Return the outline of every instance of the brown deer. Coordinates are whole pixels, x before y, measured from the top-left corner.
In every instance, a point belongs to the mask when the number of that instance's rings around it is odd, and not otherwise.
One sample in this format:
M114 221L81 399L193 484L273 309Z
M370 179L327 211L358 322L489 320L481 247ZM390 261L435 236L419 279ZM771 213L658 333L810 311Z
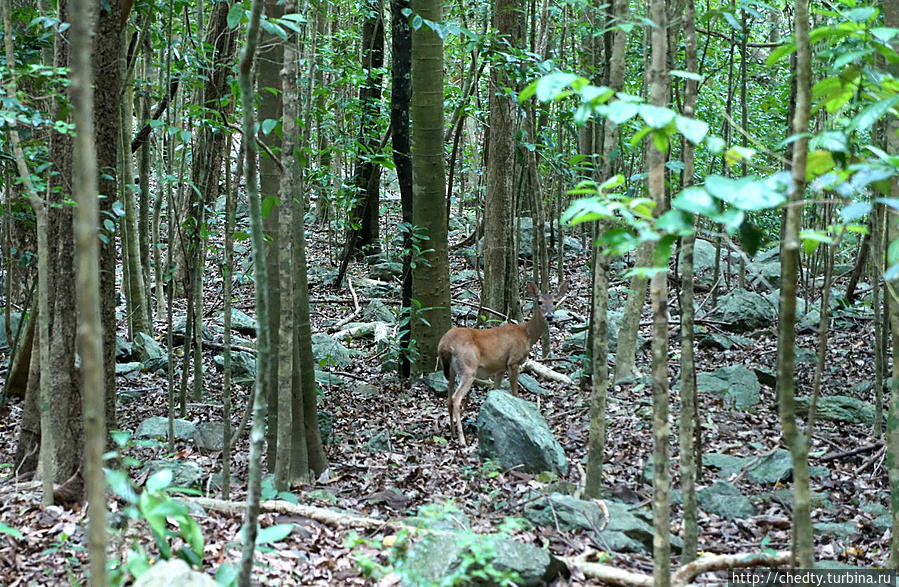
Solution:
M466 446L461 419L461 405L473 382L476 377L493 377L494 388L499 388L506 370L510 373L511 394L517 396L519 368L526 358L530 349L543 334L554 317L554 303L565 295L568 282L563 282L555 294L539 293L534 282L529 282L528 291L535 299L532 317L523 324L509 324L487 329L453 328L443 335L438 345L438 367L442 367L448 382L448 404L451 432L455 423L460 445Z

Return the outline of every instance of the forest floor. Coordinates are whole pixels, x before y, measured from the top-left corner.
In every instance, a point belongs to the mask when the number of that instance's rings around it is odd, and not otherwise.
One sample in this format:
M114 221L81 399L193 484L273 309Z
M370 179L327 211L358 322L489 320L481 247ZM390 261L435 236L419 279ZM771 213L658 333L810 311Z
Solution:
M474 419L488 389L476 385L463 412L469 448L461 451L449 431L445 399L418 380L405 389L396 377L382 371L382 360L370 338L357 338L349 344L360 352L351 366L334 373L345 383L326 386L320 408L333 414L333 433L325 449L331 466L326 476L307 486L292 488L300 503L335 508L390 520L409 515L426 505L452 503L469 517L473 532L492 532L509 516L518 516L532 491L547 491L546 478L483 464L478 456ZM20 539L0 532L0 585L65 584L84 580L86 554L86 516L83 508L40 507L39 486L0 481L0 520L23 533ZM879 448L826 462L830 475L812 479L812 490L826 492L828 505L812 507L813 522L855 522L857 533L845 539L818 533L815 557L865 567L884 567L888 558L889 532L877 529L865 504L889 505L884 452ZM363 556L386 564L386 550L370 545L351 547L347 541L354 529L270 511L259 516L262 526L292 521L296 527L288 537L257 554L256 580L260 584L336 585L369 584L356 559ZM611 386L604 483L612 495L629 503L650 503L652 487L644 472L651 452L651 387L639 382ZM762 385L762 402L752 411L739 411L708 394L699 394L704 454L715 452L739 456L761 456L783 445L773 388ZM731 520L700 511L699 551L715 553L758 552L765 548L790 550L790 503L789 498L758 501L756 516ZM589 389L540 380L551 395L525 398L536 402L572 465L566 482L582 484L588 431ZM872 322L861 320L831 331L822 395L851 394L855 384L873 380ZM167 381L160 375L144 373L132 380L119 379L119 395L139 399L119 402L117 428L133 431L146 417L167 415ZM195 516L206 540L204 567L210 574L223 562L238 562L242 514L211 511ZM774 324L753 334L755 345L734 351L697 349L697 371L708 371L729 364L774 371L776 341ZM591 531L531 528L514 531L513 537L569 557L604 549L602 537ZM823 455L873 443L867 427L821 421L816 424L810 462L816 466ZM312 304L313 332L324 332L354 310L348 291L334 292L321 273L310 274L312 299L339 298L344 301ZM166 445L133 448L132 456L142 461L168 457L191 461L202 467L206 481L221 470L220 453L200 452L189 442L178 442L173 455ZM206 351L205 397L198 403L189 403L186 418L195 422L221 418L222 374L213 361L216 348ZM565 268L570 285L566 308L582 316L588 316L589 278L587 253L566 258ZM0 418L0 465L13 462L23 404L13 399ZM241 501L245 496L249 439L245 433L233 451L231 499ZM132 525L112 536L116 556L123 557L135 539L148 546L152 541L146 526ZM650 555L612 552L608 564L644 574L653 572ZM327 236L313 233L308 239L310 266L331 267ZM565 371L559 350L572 322L551 325L552 352L547 366ZM221 279L210 277L206 283L207 317L221 308ZM814 363L798 364L799 395L810 395ZM247 408L248 387L238 385L233 393L235 427ZM677 382L679 345L673 328L669 354L669 383ZM252 313L252 287L245 283L237 288L238 307ZM676 426L671 439L672 487L678 488ZM747 496L763 491L743 476L734 481ZM672 506L672 531L682 534L680 505ZM706 466L702 474L702 487L715 483L719 472ZM801 333L798 345L816 349L816 334ZM386 432L387 448L370 449L369 440ZM638 367L646 374L650 357L646 348L638 354ZM366 277L367 265L353 263L350 277ZM454 285L454 294L478 288L474 282ZM471 268L461 257L453 257L454 272ZM584 576L575 572L569 585L590 584ZM672 420L677 411L678 392L671 390ZM147 478L138 466L130 472L140 484ZM165 323L156 322L156 338L164 341ZM651 328L645 315L641 333L651 339ZM359 533L378 540L390 531ZM364 291L358 291L362 307L369 303ZM121 511L122 503L112 498L111 508ZM620 279L612 284L621 292L626 286Z

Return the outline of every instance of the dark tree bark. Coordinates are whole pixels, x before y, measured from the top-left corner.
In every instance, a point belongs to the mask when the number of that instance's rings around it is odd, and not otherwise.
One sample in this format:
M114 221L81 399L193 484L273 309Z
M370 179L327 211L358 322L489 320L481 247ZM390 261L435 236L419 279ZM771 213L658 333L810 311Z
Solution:
M411 227L413 220L413 186L410 138L409 110L411 99L411 79L412 37L408 19L401 11L410 6L410 0L391 0L390 5L392 24L392 70L391 117L393 156L401 195L402 221L407 227ZM403 316L408 320L411 307L412 292L411 243L410 233L406 231L404 240L402 300ZM399 372L400 379L408 379L411 373L411 364L409 355L404 352L400 359ZM408 348L411 341L411 330L406 327L401 337L401 348Z

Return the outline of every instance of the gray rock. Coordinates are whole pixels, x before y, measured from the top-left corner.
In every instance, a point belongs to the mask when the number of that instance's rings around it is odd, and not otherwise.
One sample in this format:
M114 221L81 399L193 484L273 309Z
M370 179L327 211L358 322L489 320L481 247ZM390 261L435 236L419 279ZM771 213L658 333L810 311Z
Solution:
M352 392L355 396L356 395L363 397L373 397L379 395L381 392L379 388L373 385L365 383L361 383L356 385Z
M139 362L131 362L127 363L116 363L115 368L115 372L116 376L121 376L131 380L138 375L143 367L143 363Z
M164 469L171 470L173 475L172 486L186 488L199 486L199 482L203 477L203 470L199 465L191 461L175 460L177 461L159 460L155 460L148 462L144 469L151 474Z
M567 530L581 528L597 534L605 519L598 506L592 501L579 500L569 495L554 493L547 498L543 497L526 503L524 510L525 517L537 525L555 528L557 519L560 528ZM633 508L617 501L606 500L606 505L609 511L608 525L599 537L609 550L623 552L652 552L652 544L654 533L651 516L645 510ZM676 536L672 536L672 546L678 549L682 546L682 540Z
M117 362L122 361L126 361L132 357L134 347L133 343L125 340L118 336L115 338L116 350L115 359ZM0 347L2 347L2 341L0 341ZM1 327L0 331L2 331Z
M423 381L432 392L436 395L444 396L445 397L448 392L448 382L442 370L438 370L423 377Z
M134 434L135 438L168 438L168 418L160 416L149 418L140 423ZM173 422L174 434L176 439L191 440L195 437L196 427L192 422L182 419L176 418Z
M781 265L779 261L765 261L761 262L755 261L746 266L747 277L751 283L766 287L766 284L773 288L779 288L781 276Z
M138 359L143 363L148 372L152 372L167 369L168 365L168 356L162 346L146 333L137 333L134 338L133 347Z
M212 421L208 422L202 422L197 425L194 437L194 442L198 449L213 451L222 450L223 446L223 441L224 423L220 421Z
M549 471L564 474L568 473L568 460L561 446L553 436L546 422L533 403L515 397L504 391L495 389L490 391L480 411L477 424L479 443L479 452L482 459L492 458L500 461L506 469L522 465L524 470L536 472Z
M855 423L869 426L873 425L875 410L873 405L853 397L843 396L833 396L819 397L816 408L816 418L830 421ZM796 398L796 409L798 414L807 415L810 403L810 396Z
M711 372L696 373L697 391L709 393L724 400L726 404L732 404L741 411L759 404L761 386L755 373L741 365L734 365L719 368Z
M10 331L7 333L5 325L6 321L4 312L0 312L0 351L4 351L9 349L13 341L15 341L17 335L23 337L27 323L27 318L20 331L19 326L22 316L22 312L10 312Z
M231 326L232 330L255 336L257 331L257 321L247 314L237 309L233 308L231 310ZM223 316L222 312L219 317Z
M755 510L750 500L740 492L738 488L730 483L720 481L697 492L697 501L704 511L729 519L747 518L755 515Z
M347 367L352 362L351 351L338 341L323 333L312 334L312 340L313 354L320 365L323 364L339 368Z
M369 270L369 274L372 279L389 282L401 278L403 267L401 263L391 262L384 262L372 266Z
M746 332L764 327L776 320L777 316L776 306L772 305L766 297L756 293L737 288L720 298L713 314L716 319L724 322L728 329L735 332Z
M388 450L390 446L390 437L387 431L382 430L371 437L365 444L365 449L371 452L379 452Z
M231 351L231 375L233 380L238 383L245 383L254 381L257 373L256 358L253 354L243 351ZM220 369L224 370L224 354L218 354L214 356L215 363Z
M427 586L441 584L485 584L490 585L509 584L513 580L515 585L532 586L545 584L568 572L565 565L545 549L517 542L509 538L496 535L479 535L470 533L427 535L413 545L406 560L398 572L403 585L416 585ZM473 560L478 562L467 565L462 562ZM488 577L478 580L474 574Z
M698 345L702 348L709 348L723 350L729 350L737 348L745 348L755 344L753 340L747 337L736 334L723 334L708 332L697 332L696 337Z
M857 535L859 532L859 528L855 522L851 521L847 521L842 523L834 522L819 522L812 525L816 534L829 535L839 539L845 540Z
M216 581L204 573L192 570L185 561L176 558L168 560L160 560L153 565L134 582L134 587L170 587L174 585L181 587L216 587Z
M385 304L379 300L372 300L362 313L363 320L367 322L383 322L388 324L392 324L396 322L396 314Z
M704 274L713 272L714 270L716 255L716 246L712 243L703 239L696 239L694 246L694 271L697 276L704 277ZM683 256L681 255L679 259L680 266L683 266ZM726 255L726 249L723 249L723 256ZM726 256L722 261L726 263Z
M541 386L534 377L525 373L520 373L518 379L520 389L523 389L535 395L546 396L550 395L550 392Z
M187 321L186 316L180 316L175 319L173 323L173 328L172 330L173 334L179 337L184 337L186 333L186 327ZM214 339L212 331L206 323L201 323L201 339L207 341L213 341ZM233 312L232 314L232 320L233 318Z

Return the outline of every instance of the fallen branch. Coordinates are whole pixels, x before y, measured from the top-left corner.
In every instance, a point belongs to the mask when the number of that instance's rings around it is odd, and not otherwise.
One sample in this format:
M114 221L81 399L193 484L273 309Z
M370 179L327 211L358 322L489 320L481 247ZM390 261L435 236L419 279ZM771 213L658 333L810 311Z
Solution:
M572 379L566 375L553 370L546 366L529 359L522 364L521 369L524 371L530 371L546 379L562 383L568 385L573 385L574 383Z
M789 563L792 554L787 551L782 551L771 555L763 553L749 553L706 555L677 569L671 576L671 587L685 587L700 574L728 569L781 566ZM576 557L558 557L571 569L580 570L585 576L616 585L648 587L653 586L653 577L647 574L631 572L601 563L586 562L583 555Z
M875 443L859 446L852 449L841 451L828 453L819 458L819 462L826 462L843 458L878 449L882 447L884 443L882 442L875 442Z

